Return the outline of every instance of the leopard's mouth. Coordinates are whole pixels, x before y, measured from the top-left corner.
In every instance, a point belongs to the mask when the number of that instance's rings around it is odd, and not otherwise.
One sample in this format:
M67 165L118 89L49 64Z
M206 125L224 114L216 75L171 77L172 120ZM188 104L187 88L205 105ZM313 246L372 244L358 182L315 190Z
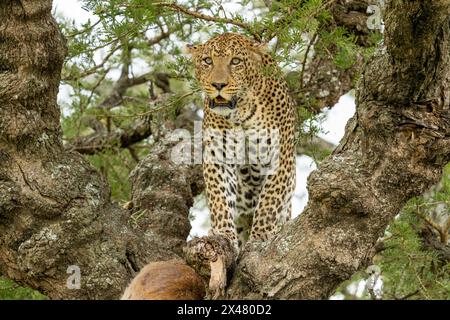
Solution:
M220 95L213 99L210 99L210 103L209 105L211 109L218 108L216 107L224 108L235 109L237 104L237 99L236 97L232 97L231 100L227 100L221 96Z

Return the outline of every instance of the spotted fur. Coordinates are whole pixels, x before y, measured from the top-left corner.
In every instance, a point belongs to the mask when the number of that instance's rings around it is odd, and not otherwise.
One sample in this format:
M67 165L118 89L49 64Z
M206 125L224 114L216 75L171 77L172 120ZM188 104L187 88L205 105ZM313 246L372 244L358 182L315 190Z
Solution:
M249 238L256 240L266 240L278 231L280 226L291 216L291 200L295 187L295 166L294 135L295 115L293 102L288 93L287 85L280 75L280 70L263 46L242 35L231 33L226 33L215 37L202 45L187 47L194 60L196 76L205 94L203 130L204 160L203 171L207 189L208 206L211 212L211 222L213 232L227 236L238 247ZM219 96L229 102L236 98L237 103L235 108L215 106L211 104ZM256 153L272 161L263 161L258 157L257 161L249 161ZM241 155L242 148L246 150L242 159L235 160ZM231 145L236 148L231 148L223 147ZM223 145L224 141L233 142Z

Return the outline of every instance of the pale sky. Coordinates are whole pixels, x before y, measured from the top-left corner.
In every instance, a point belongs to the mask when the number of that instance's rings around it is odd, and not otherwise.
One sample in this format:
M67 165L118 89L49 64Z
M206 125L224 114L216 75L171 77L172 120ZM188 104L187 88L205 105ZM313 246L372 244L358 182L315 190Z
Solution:
M74 0L53 0L53 8L57 14L61 13L65 16L74 19L78 23L85 23L90 17L92 20L93 16L87 11L82 9L80 1Z
M53 0L53 7L57 13L62 13L66 16L76 20L76 22L82 23L93 17L90 13L82 9L80 1L76 0ZM241 6L235 4L240 1L235 0L231 0L223 4L224 11L229 14L234 14L238 13L242 14ZM251 14L253 13L248 12L246 19L251 19L255 17ZM250 3L248 6L250 7Z

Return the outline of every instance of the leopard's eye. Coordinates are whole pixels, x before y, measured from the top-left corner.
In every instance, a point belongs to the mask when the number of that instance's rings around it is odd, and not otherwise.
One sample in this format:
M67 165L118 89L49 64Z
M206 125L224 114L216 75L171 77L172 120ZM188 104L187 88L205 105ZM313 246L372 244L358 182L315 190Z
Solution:
M241 59L235 57L235 58L232 59L231 62L232 65L238 65L241 61Z
M213 61L210 57L207 57L203 59L203 62L208 65L212 65Z

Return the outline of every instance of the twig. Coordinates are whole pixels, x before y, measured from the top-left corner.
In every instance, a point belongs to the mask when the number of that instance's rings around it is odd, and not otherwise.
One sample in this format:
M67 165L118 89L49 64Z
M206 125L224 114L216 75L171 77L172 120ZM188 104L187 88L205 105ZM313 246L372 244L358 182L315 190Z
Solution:
M194 90L184 94L179 97L178 98L178 99L171 103L163 105L157 108L152 109L148 111L131 115L109 114L111 115L108 115L112 117L127 118L140 117L144 116L149 115L167 108L176 103L187 97L192 95L197 92L198 92L198 90Z
M120 45L113 47L111 50L103 59L99 64L87 70L76 76L70 75L66 77L63 78L62 81L71 81L86 77L94 73L99 69L103 67L110 58L117 50L121 48L121 45Z
M250 25L243 22L232 19L226 18L216 17L197 12L192 11L183 6L173 3L162 2L158 3L152 3L153 6L170 9L201 20L213 22L229 24L234 25L248 32L256 41L261 41L261 36L253 31ZM121 4L121 6L130 7L143 7L146 5L135 5Z
M167 38L171 35L173 31L166 31L162 30L161 34L155 37L148 40L148 45L152 46L156 44L157 44L163 40Z
M419 290L415 290L415 291L408 294L402 297L398 298L398 300L405 300L419 293Z
M98 21L84 29L80 30L77 31L72 33L67 36L68 38L72 38L76 36L84 33L89 30L91 30L97 26L102 20L103 19L99 19Z
M297 11L301 10L301 8L295 7L296 8L289 7L287 12L283 12L283 17L275 21L274 28L271 30L264 29L263 32L268 31L272 31L265 37L265 41L268 42L272 39L277 36L277 31L281 26L290 25L290 21L291 21L296 18L295 17L289 9ZM330 0L319 7L317 11L315 11L308 17L306 18L310 19L315 17L319 12L324 10L328 8L331 4L332 4L337 0Z
M442 226L438 224L438 223L434 221L428 216L419 210L418 209L418 214L428 225L439 233L441 243L444 245L447 245L448 239L448 234L450 227L450 217L448 217L446 223Z
M318 36L318 33L315 33L309 43L306 50L304 58L302 64L302 68L300 78L300 86L302 90L304 87L304 74L308 57L310 51L312 47L315 43Z

